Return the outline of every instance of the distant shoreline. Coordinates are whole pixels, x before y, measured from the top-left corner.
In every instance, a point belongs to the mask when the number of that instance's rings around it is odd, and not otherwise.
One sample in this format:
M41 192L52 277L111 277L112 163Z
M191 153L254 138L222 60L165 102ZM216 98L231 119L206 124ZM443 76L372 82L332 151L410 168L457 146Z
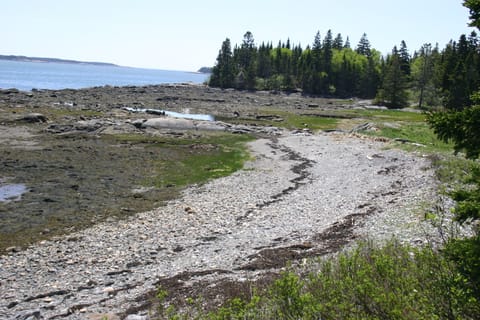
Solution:
M0 55L0 60L14 61L25 62L29 62L52 63L57 63L74 64L78 64L104 66L119 66L112 63L101 62L97 62L81 61L64 59L54 58L32 57L16 55Z

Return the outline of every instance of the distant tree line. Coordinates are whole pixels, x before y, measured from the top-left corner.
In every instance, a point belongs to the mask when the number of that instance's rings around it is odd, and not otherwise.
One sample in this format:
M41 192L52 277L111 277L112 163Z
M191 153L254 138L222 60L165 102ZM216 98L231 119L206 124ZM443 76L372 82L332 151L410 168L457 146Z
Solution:
M280 41L275 47L271 42L257 46L250 31L246 32L241 45L233 48L228 38L223 42L209 81L210 86L224 88L234 88L244 90L278 90L287 91L300 90L306 94L346 98L345 97L375 98L376 102L394 108L403 107L413 103L421 107L444 105L449 108L463 108L472 104L471 95L480 85L480 39L474 31L469 36L461 35L458 41L450 41L442 51L437 45L425 44L411 55L404 40L385 57L372 47L365 33L353 49L348 38L344 39L340 33L334 36L330 29L323 38L318 31L312 44L304 49L299 45L293 45L289 39L285 42Z

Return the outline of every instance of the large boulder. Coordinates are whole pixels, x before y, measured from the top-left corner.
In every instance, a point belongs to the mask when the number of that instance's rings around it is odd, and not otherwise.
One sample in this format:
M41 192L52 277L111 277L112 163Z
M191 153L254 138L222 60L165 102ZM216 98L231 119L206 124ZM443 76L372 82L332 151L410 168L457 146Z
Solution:
M17 121L24 122L32 123L45 122L48 120L46 116L40 113L30 113L20 116L17 120Z
M161 117L163 118L152 118L145 121L141 123L141 128L148 129L161 129L184 130L209 130L221 131L225 130L225 127L215 122L209 121L200 121L187 119L175 118Z

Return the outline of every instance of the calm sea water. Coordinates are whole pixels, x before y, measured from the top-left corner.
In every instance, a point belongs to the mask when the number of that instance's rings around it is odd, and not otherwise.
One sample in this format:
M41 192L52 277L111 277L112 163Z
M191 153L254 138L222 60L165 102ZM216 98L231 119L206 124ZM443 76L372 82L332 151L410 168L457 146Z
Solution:
M167 83L202 83L208 78L208 74L203 74L191 72L163 70L146 69L112 66L105 66L82 64L50 63L32 62L23 62L0 60L0 88L16 88L20 90L28 91L34 88L39 89L75 89L108 85L114 86L164 84Z

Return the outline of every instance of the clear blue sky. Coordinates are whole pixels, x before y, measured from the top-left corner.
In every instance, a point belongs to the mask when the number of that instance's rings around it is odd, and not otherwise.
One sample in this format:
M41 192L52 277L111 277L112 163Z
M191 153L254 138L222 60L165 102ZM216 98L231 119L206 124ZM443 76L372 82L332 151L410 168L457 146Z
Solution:
M2 2L0 9L0 54L8 54L109 62L129 66L162 69L194 71L201 67L214 65L221 43L228 37L232 42L240 44L246 31L252 31L256 43L272 41L276 45L279 40L286 41L288 37L295 44L300 43L303 48L312 43L317 30L323 37L330 28L334 35L341 33L344 39L348 36L355 47L364 31L373 47L385 54L404 39L411 54L425 42L438 43L442 49L450 39L457 40L462 33L469 33L475 29L467 27L468 10L461 5L462 0L250 0L233 1L223 0L12 0Z

